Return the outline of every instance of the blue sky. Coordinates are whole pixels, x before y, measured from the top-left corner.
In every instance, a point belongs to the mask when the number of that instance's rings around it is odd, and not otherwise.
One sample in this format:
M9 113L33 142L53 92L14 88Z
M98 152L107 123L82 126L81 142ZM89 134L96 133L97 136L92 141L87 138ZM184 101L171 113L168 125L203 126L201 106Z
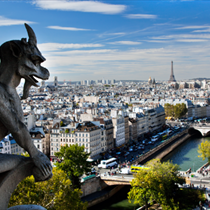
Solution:
M42 65L48 68L51 74L50 81L57 75L59 81L72 81L106 79L127 80L147 80L150 76L158 80L168 80L170 76L171 61L173 61L175 77L178 80L202 77L210 78L210 1L201 0L195 1L185 0L161 0L155 1L149 0L145 1L141 0L115 0L93 1L53 0L0 0L0 45L9 40L26 38L27 34L23 24L27 23L32 27L36 34L39 48L46 60Z

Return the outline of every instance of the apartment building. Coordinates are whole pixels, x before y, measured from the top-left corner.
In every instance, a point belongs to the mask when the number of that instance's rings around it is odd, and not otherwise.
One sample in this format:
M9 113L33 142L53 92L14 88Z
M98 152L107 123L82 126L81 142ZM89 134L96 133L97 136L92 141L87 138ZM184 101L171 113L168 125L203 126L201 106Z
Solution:
M113 127L114 127L113 135L115 142L115 147L118 147L124 144L125 144L125 124L124 117L120 116L116 117L118 118L112 118Z
M145 134L149 132L148 117L148 115L141 113L139 114L140 113L136 114L137 124L137 133L138 139L143 139Z
M77 144L80 146L84 146L86 152L90 153L90 157L88 158L98 158L101 152L101 128L97 126L90 122L76 123L71 123L65 126L60 126L60 122L56 122L51 131L50 138L50 156L52 160L52 161L56 160L55 153L59 151L60 151L61 146Z
M133 118L129 118L129 140L132 141L137 141L137 136L138 138L137 133L137 120Z
M97 126L91 122L82 122L84 123L79 123L77 127L74 132L75 136L75 143L79 145L80 146L84 146L86 152L90 153L90 154L89 158L96 159L100 157L101 149L101 128Z
M5 138L2 140L1 139L0 146L0 153L5 154L11 154L11 145L10 141L7 137Z
M113 131L113 127L112 120L107 118L94 118L95 123L96 122L99 122L102 132L101 130L101 145L102 149L101 147L102 152L106 152L106 151L111 149L114 148L114 144Z
M127 144L129 141L129 117L127 116L124 117L125 129L125 143Z

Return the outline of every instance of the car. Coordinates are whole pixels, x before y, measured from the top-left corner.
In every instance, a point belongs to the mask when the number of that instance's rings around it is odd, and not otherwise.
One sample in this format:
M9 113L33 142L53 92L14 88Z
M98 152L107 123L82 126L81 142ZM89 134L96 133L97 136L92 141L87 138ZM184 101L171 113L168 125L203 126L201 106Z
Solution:
M121 174L130 174L131 173L129 168L121 168L119 172Z
M128 152L126 152L124 156L126 157L131 153Z

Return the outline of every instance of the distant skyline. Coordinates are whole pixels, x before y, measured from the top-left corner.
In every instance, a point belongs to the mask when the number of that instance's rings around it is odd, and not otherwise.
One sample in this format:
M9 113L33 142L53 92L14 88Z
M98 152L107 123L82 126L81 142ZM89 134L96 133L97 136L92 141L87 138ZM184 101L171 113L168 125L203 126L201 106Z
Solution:
M86 1L60 0L0 0L0 45L9 40L28 38L24 25L24 23L28 23L32 27L36 34L39 48L46 60L42 65L50 70L51 75L49 80L53 82L54 76L57 76L59 81L72 81L109 79L122 80L148 80L150 76L156 80L169 80L171 69L171 61L173 61L173 67L176 80L199 78L210 78L210 1L202 0L159 0L155 1L149 0L134 0L136 1L124 0Z

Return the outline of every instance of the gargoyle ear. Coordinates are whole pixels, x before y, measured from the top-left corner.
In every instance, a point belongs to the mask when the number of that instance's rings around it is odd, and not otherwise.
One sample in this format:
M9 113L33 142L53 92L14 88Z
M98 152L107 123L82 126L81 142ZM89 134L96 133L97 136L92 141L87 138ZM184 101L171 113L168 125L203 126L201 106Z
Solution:
M17 58L21 57L22 53L21 47L15 42L13 41L8 42L10 43L10 48L12 52L13 56L17 57Z

